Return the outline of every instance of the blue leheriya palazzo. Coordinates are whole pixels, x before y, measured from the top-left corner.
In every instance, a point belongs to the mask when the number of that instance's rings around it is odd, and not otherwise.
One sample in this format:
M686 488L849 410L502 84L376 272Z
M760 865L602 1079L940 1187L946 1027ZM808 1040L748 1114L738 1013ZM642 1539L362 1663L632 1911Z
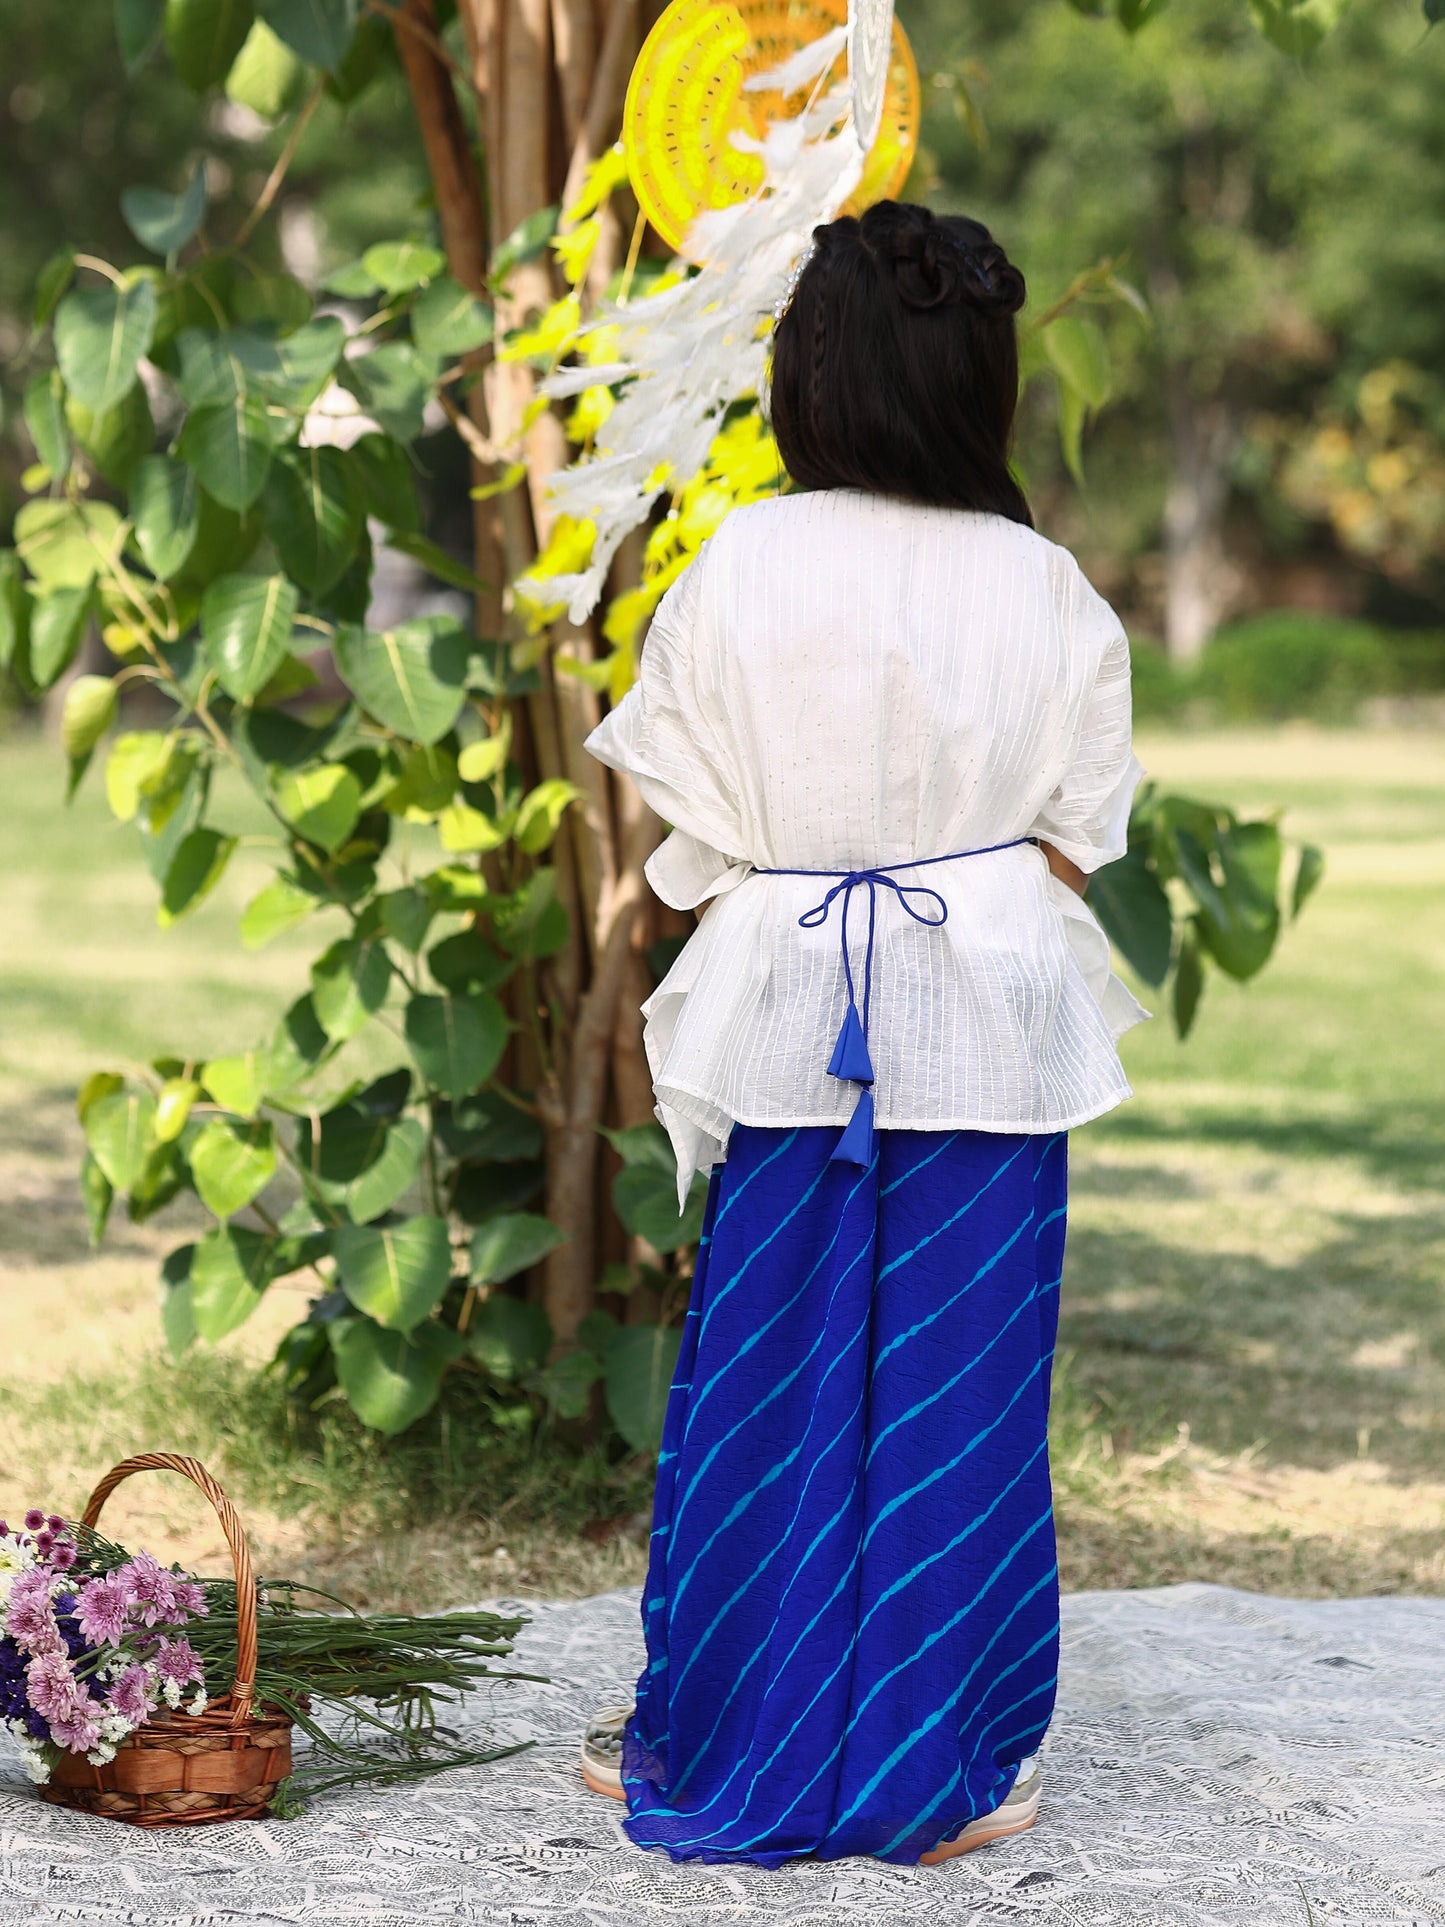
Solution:
M623 1749L629 1836L675 1857L777 1864L792 1857L864 1854L910 1863L1005 1798L1020 1761L1038 1747L1054 1706L1059 1596L1045 1427L1065 1227L1066 1135L881 1131L862 1167L835 1158L837 1128L738 1129L710 1188L702 1248L664 1430L644 1617L648 1661Z

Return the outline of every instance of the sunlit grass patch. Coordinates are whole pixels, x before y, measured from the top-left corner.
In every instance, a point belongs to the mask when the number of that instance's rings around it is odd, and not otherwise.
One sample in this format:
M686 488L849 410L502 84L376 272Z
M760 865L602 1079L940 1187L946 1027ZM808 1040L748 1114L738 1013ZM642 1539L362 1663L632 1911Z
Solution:
M1285 830L1326 846L1327 880L1262 976L1244 989L1214 979L1190 1043L1178 1045L1162 1017L1124 1040L1135 1100L1072 1138L1070 1236L1052 1429L1063 1578L1073 1588L1204 1579L1293 1593L1445 1592L1445 1097L1439 1073L1440 1012L1445 984L1445 744L1432 737L1296 730L1146 738L1140 754L1161 782L1248 808L1285 805ZM365 1435L339 1406L298 1416L260 1366L305 1297L278 1286L254 1320L217 1352L194 1351L177 1367L161 1351L154 1310L156 1273L182 1222L115 1227L100 1255L88 1252L74 1175L80 1151L72 1091L88 1069L174 1048L202 1055L250 1024L259 1037L303 986L309 943L298 936L251 956L238 948L235 917L265 868L243 856L196 919L162 933L140 857L91 790L66 814L55 751L13 741L0 748L0 889L0 1319L9 1393L0 1411L0 1515L32 1499L74 1508L112 1458L162 1443L203 1456L231 1486L268 1562L380 1606L438 1606L485 1594L594 1591L641 1577L647 1480L641 1466L486 1436L458 1403L393 1445ZM220 1557L204 1508L166 1480L132 1481L110 1502L120 1526L187 1556Z

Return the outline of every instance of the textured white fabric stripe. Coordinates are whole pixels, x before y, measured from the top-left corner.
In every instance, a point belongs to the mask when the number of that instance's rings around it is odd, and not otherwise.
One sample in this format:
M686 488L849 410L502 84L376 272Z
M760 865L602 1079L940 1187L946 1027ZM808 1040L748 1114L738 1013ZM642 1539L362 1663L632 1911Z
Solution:
M1120 623L1065 551L1006 519L840 491L790 495L735 511L662 601L646 642L638 683L587 741L599 760L631 774L646 799L676 830L648 866L659 895L680 909L714 898L673 970L646 1007L648 1052L660 1109L685 1173L722 1155L732 1123L789 1126L846 1122L857 1091L825 1074L845 1002L838 909L821 929L801 930L796 918L824 895L825 879L751 875L747 866L834 869L890 864L1037 835L1090 871L1122 854L1139 767L1130 750L1129 650ZM925 929L880 891L870 1039L879 1127L1037 1131L1071 1128L1129 1096L1115 1039L1146 1014L1109 970L1107 943L1089 911L1049 874L1040 851L1026 845L919 873L950 905L946 926ZM850 921L855 966L862 968L867 896L857 894Z

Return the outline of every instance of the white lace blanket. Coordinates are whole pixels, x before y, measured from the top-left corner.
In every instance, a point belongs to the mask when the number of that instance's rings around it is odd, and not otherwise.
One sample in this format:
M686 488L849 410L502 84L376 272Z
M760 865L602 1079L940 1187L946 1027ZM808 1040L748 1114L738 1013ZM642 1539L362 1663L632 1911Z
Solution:
M531 1751L485 1769L448 1776L415 1792L330 1796L301 1821L150 1833L44 1806L22 1786L13 1754L0 1752L0 1921L34 1927L57 1923L304 1923L306 1927L452 1927L637 1927L674 1921L689 1927L903 1927L903 1923L1058 1923L1058 1927L1340 1927L1366 1923L1429 1927L1445 1921L1445 1599L1291 1602L1202 1585L1067 1597L1060 1706L1046 1750L1044 1805L1035 1831L931 1870L860 1861L801 1865L782 1872L683 1866L635 1850L619 1831L615 1807L584 1792L574 1766L577 1731L587 1709L629 1693L640 1650L633 1594L537 1606L518 1655L553 1683L498 1687L469 1708L478 1729L539 1741Z

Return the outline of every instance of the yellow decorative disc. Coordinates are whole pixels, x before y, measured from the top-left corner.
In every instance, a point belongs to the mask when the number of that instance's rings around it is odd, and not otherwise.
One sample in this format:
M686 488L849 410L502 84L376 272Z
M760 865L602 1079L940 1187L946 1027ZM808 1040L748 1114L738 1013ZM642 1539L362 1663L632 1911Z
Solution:
M624 111L622 136L631 183L642 212L668 245L677 248L697 214L726 207L758 193L765 175L761 158L731 145L734 130L758 140L775 121L800 112L803 95L743 91L745 79L769 70L847 20L847 0L672 0L645 40L631 76ZM895 19L881 126L866 160L862 180L845 211L853 213L898 191L910 169L918 137L920 86L911 46Z

